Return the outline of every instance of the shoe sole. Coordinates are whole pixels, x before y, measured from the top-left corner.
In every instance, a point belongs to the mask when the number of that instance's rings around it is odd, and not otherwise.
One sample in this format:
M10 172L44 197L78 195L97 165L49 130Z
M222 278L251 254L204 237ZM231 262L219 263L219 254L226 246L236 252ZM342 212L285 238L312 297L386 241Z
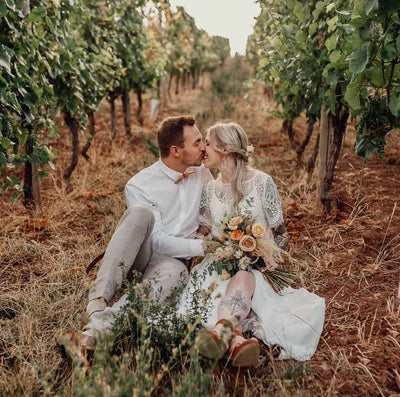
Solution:
M232 367L249 367L256 366L258 363L259 354L260 354L258 345L252 344L248 344L243 346L232 359Z
M218 341L214 335L209 331L202 329L198 334L195 341L195 345L200 355L207 358L212 359L218 359L222 358L226 350L224 345L222 341Z

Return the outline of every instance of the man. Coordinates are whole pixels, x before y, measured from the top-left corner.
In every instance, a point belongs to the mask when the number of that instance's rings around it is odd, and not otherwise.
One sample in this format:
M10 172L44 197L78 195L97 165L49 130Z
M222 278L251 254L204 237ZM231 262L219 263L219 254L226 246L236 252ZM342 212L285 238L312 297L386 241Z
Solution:
M128 208L123 215L114 233L105 253L94 285L89 294L89 303L87 307L89 321L79 343L80 347L93 344L104 330L111 328L116 315L125 302L125 295L111 307L107 307L121 286L124 274L127 275L132 270L136 270L144 274L144 278L150 280L155 292L161 300L166 298L171 290L179 285L182 281L187 282L188 274L187 262L190 258L204 255L201 240L193 238L198 226L199 205L203 185L212 178L211 173L202 164L205 148L194 118L190 116L180 116L166 118L160 125L157 135L160 157L159 161L135 175L126 185L125 192Z

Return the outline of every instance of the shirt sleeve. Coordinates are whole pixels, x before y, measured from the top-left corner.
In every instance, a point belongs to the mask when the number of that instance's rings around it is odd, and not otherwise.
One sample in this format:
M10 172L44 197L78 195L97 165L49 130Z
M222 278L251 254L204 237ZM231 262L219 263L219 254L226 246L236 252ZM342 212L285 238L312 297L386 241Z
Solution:
M190 239L168 235L163 224L161 214L157 206L148 199L137 186L128 183L125 188L125 194L128 207L135 205L143 205L152 210L153 214L155 218L155 222L151 236L151 244L153 250L165 255L178 258L189 258L195 256L204 256L204 252L202 246L202 240L198 239Z
M264 190L262 200L264 212L267 219L270 227L273 228L277 227L279 225L284 223L283 217L280 197L275 184L273 180L270 175L265 175L264 186Z

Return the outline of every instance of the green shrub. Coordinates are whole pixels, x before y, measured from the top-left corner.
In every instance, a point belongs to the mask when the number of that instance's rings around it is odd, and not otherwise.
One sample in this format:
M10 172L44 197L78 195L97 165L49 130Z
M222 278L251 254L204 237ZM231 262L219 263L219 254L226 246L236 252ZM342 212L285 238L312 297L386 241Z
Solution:
M141 282L140 276L136 274L127 294L127 303L116 320L112 332L102 338L96 350L92 365L89 370L75 367L74 386L74 395L119 395L148 396L153 393L171 394L175 396L187 395L189 390L195 396L209 395L212 377L202 371L202 361L192 347L198 331L201 327L200 322L206 315L209 297L199 290L195 292L192 306L186 315L182 317L175 311L182 287L174 290L164 302L160 302L154 298L151 287L146 281ZM191 280L197 285L196 279Z

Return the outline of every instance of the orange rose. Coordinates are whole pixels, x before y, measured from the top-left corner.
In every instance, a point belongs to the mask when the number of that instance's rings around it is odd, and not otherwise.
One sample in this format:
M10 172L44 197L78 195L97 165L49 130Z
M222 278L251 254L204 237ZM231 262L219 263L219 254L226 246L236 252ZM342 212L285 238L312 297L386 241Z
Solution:
M256 241L252 236L246 235L240 239L239 244L240 249L241 249L246 252L250 252L254 250L256 247Z
M244 233L240 230L237 229L233 231L231 235L231 239L235 241L239 240L243 237Z

